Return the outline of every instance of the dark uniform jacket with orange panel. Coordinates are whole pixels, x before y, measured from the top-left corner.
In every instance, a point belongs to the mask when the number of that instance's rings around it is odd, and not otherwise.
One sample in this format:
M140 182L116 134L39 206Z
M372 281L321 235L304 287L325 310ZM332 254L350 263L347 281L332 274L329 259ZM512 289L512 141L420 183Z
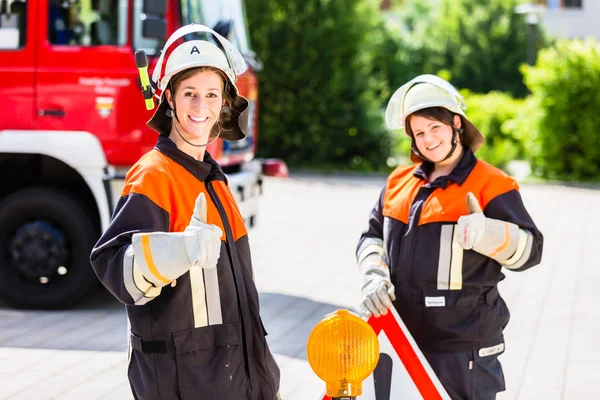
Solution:
M170 139L161 136L155 148L140 159L127 174L125 187L118 203L110 225L93 250L91 260L98 277L113 295L126 305L131 331L130 344L132 348L128 373L132 390L137 399L150 400L200 399L207 400L240 399L273 400L278 394L279 370L267 345L263 326L259 314L259 297L254 283L248 238L244 223L223 173L217 163L206 153L204 162L197 161L180 151ZM220 256L216 268L208 269L193 267L172 285L145 290L132 256L131 237L136 232L182 232L189 223L196 199L200 192L205 193L208 209L208 223L220 226L223 232Z
M377 203L371 213L368 228L362 235L357 250L358 258L383 248L383 262L389 265L396 298L394 305L422 350L443 352L489 349L496 352L503 343L503 330L510 317L505 301L499 296L497 285L504 277L501 263L471 250L463 250L455 239L455 226L460 216L469 214L466 201L468 192L473 192L482 206L485 216L513 223L520 227L519 257L510 265L504 266L515 271L523 271L539 263L542 255L543 237L525 209L515 180L503 172L476 158L470 149L466 148L464 156L450 175L428 182L427 175L433 165L426 163L398 168L391 173Z

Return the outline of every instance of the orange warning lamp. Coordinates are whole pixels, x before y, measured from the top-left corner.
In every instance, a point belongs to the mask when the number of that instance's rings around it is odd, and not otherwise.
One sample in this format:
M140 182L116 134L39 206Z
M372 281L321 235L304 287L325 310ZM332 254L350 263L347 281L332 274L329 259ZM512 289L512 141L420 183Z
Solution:
M379 355L379 343L375 333L369 324L348 310L343 309L327 315L315 326L309 337L307 347L307 354L309 363L314 372L326 383L326 394L332 398L343 397L354 397L362 394L362 383L373 371L378 363Z

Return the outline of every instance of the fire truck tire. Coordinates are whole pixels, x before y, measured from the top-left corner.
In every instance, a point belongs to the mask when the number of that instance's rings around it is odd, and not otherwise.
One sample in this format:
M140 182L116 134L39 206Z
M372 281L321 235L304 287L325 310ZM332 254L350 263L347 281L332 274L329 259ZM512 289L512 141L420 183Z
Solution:
M88 211L68 193L58 190L39 186L20 190L12 193L0 200L0 297L12 307L34 309L61 309L75 306L97 283L97 279L89 261L89 254L97 238L97 234Z

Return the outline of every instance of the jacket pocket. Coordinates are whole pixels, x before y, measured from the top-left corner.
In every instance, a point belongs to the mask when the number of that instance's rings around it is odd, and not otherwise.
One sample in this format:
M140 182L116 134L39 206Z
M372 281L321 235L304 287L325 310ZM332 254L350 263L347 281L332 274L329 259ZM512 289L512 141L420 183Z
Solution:
M238 322L228 324L214 325L177 332L173 334L176 351L177 379L182 400L198 399L200 395L203 400L241 399L249 398L249 388L242 346L241 326Z
M158 384L154 378L156 374L154 359L155 355L146 354L136 351L131 351L129 363L127 370L127 374L131 390L134 398L140 400L160 400Z
M261 340L259 345L257 337L257 345L262 347L263 356L261 362L257 364L257 368L260 378L260 392L263 399L276 399L279 388L280 376L280 370L269 348L266 338L268 334L264 326L263 319L259 317L261 331L265 338Z
M478 303L479 299L479 292L445 290L435 290L424 293L424 311L425 333L428 344L440 350L454 350L462 347L466 343L472 343L479 340L479 331L478 327L479 319Z
M485 356L480 356L479 352L475 351L473 357L472 383L473 397L475 399L481 399L491 397L497 393L505 390L505 381L501 364L498 359L498 356L502 353Z

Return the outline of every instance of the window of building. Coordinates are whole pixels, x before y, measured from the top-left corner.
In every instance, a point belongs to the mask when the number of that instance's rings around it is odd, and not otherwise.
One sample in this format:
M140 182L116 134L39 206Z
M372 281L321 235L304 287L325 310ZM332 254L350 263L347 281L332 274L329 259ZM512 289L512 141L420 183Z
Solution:
M562 0L563 6L563 7L568 8L582 8L582 0Z
M200 1L194 0L181 0L182 25L193 23L200 24L204 24L204 15L203 17Z
M545 5L549 9L572 8L582 9L582 0L539 0L538 3Z
M152 38L144 37L142 33L143 29L143 21L142 17L145 16L143 9L143 0L134 0L133 5L132 19L133 21L133 45L135 50L144 50L147 55L158 55L165 41Z
M127 0L49 0L49 39L50 43L58 45L96 46L103 45L124 45L127 40Z
M23 0L0 0L0 50L18 49L24 47L26 39L26 17L27 3Z
M248 53L250 49L248 38L247 24L246 19L244 6L245 2L241 0L213 0L202 2L203 8L203 13L206 25L213 28L217 27L221 29L225 28L229 29L229 33L225 35L242 54ZM225 24L231 21L231 25Z

